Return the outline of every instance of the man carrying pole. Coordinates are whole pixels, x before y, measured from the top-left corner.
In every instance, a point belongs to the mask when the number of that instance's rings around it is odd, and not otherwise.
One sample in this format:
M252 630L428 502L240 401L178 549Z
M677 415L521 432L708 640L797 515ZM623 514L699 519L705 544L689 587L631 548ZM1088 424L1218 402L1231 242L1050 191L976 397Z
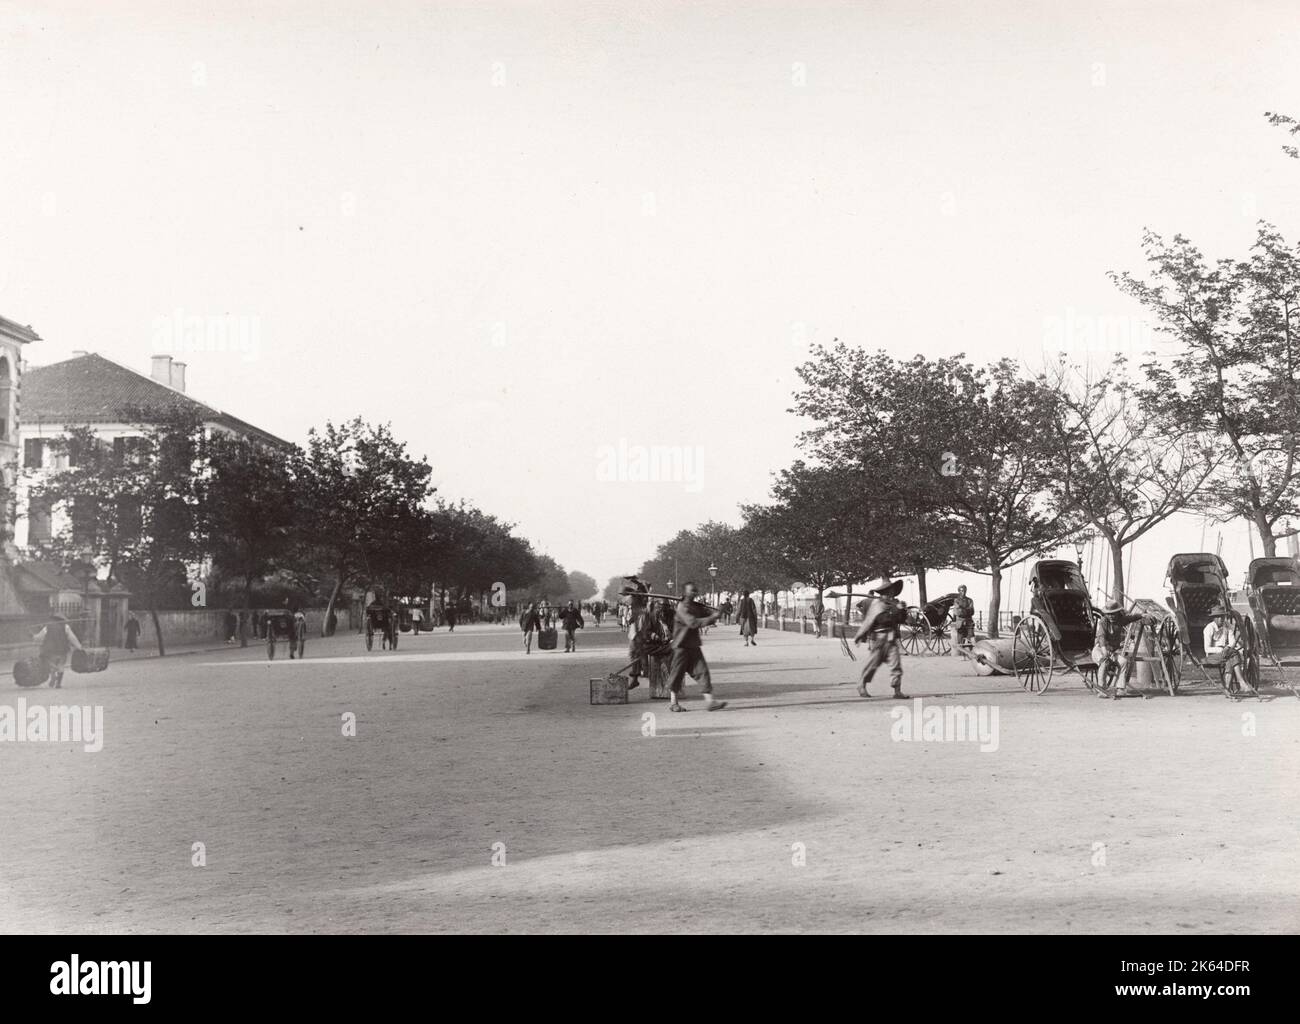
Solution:
M683 589L683 598L676 607L674 632L671 643L672 651L669 685L670 695L669 712L681 712L685 710L679 701L685 675L689 675L701 685L705 710L710 711L722 710L727 703L713 698L710 673L702 651L700 629L719 620L720 613L696 601L697 588L695 582L688 582Z
M864 638L869 640L869 655L862 668L858 690L859 696L868 697L867 685L881 664L888 662L894 699L907 699L901 688L903 674L899 646L899 627L906 615L896 599L904 584L901 579L868 591L872 598L865 611L862 623L854 637L854 644L861 643Z

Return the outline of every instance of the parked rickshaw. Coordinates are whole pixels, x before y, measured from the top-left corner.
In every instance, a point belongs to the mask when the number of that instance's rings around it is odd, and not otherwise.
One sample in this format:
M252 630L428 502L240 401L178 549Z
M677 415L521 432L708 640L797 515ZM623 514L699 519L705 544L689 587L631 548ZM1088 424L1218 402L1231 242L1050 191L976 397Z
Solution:
M1227 696L1236 699L1240 687L1236 680L1222 671L1222 657L1206 656L1203 631L1213 618L1212 612L1216 605L1228 609L1237 629L1246 687L1257 697L1260 678L1260 635L1252 618L1232 608L1226 565L1216 553L1177 553L1170 559L1166 579L1173 593L1166 599L1176 619L1183 655L1191 660L1206 681L1212 678L1205 668L1207 664L1216 670L1219 684Z
M1260 653L1277 668L1281 681L1285 683L1282 658L1300 659L1300 570L1295 559L1290 557L1266 557L1251 560L1247 576L1247 598L1260 643Z
M293 614L287 609L267 612L264 620L268 660L273 660L275 656L278 641L288 641L291 654L298 639L295 634Z
M1027 692L1043 693L1049 688L1058 665L1066 672L1077 671L1089 689L1095 687L1097 666L1092 656L1098 611L1092 604L1086 582L1077 564L1068 560L1046 559L1035 563L1030 573L1029 584L1031 592L1030 611L1015 627L1012 645L1012 661L1017 680Z
M393 610L383 604L375 603L367 607L365 623L365 642L367 651L372 650L375 634L381 635L381 649L390 647L396 651L399 633L397 626L398 616Z

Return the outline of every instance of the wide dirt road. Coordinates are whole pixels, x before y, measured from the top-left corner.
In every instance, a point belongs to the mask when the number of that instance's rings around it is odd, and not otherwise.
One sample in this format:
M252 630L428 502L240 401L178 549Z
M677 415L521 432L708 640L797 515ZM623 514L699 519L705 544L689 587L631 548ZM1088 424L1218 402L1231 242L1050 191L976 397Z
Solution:
M834 642L764 631L754 649L720 626L705 641L726 711L672 715L638 689L629 706L589 707L587 679L623 665L621 636L609 625L581 633L581 652L523 655L515 628L479 626L404 639L398 652L365 652L359 637L310 641L306 662L267 661L261 649L116 665L103 675L67 676L64 691L3 689L0 701L103 705L104 749L92 754L76 743L0 742L0 927L7 931L177 932L1092 931L1294 931L1300 928L1300 699L1234 703L1210 694L1101 703L1067 677L1042 698L1022 694L1013 680L976 678L964 662L905 657L906 689L930 707L970 706L991 730L986 741L898 739L916 706L888 699L888 681L878 676L866 702L852 688L856 670ZM344 715L355 715L356 737L344 736ZM194 844L202 842L206 866L194 866Z

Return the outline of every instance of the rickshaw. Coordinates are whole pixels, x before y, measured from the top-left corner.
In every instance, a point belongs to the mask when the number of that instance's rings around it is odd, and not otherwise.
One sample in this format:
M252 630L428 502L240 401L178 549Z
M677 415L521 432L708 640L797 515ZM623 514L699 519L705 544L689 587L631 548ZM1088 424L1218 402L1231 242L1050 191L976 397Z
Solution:
M951 637L956 638L956 621L952 612L953 605L960 595L956 592L952 592L925 604L920 608L921 616L925 619L928 635L927 647L939 655L950 654Z
M266 638L267 654L269 661L274 659L278 641L283 640L289 642L291 655L299 639L295 634L293 614L287 609L267 612L264 621Z
M1220 687L1228 697L1237 699L1239 687L1235 678L1225 678L1221 658L1205 655L1204 630L1213 618L1210 611L1219 605L1230 610L1239 637L1243 674L1248 688L1257 698L1260 675L1260 639L1254 620L1232 608L1226 565L1216 553L1177 553L1170 560L1165 578L1172 592L1166 600L1175 617L1183 655L1190 659L1207 681L1212 679L1204 667L1207 663L1218 670Z
M1077 671L1090 690L1096 685L1096 663L1092 657L1098 612L1091 602L1086 582L1077 564L1068 560L1047 559L1037 561L1031 570L1029 584L1031 592L1030 612L1016 624L1012 642L1012 662L1017 680L1027 692L1042 693L1049 688L1058 664L1067 672Z
M1283 684L1285 679L1281 657L1300 658L1300 570L1295 559L1290 557L1265 557L1253 559L1249 564L1246 589L1249 606L1259 640L1261 655L1269 659L1277 669Z
M365 624L365 642L367 651L372 650L375 633L379 633L381 637L381 648L390 647L397 650L399 632L397 626L398 617L392 609L378 603L367 606Z

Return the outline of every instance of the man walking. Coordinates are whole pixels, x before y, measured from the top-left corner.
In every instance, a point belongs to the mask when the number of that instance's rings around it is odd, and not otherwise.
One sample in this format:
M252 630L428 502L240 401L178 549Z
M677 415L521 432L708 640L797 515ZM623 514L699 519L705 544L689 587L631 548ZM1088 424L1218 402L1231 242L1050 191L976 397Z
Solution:
M520 618L520 626L524 636L524 645L526 653L530 654L533 637L535 633L539 633L542 627L541 618L534 605L531 601L526 606Z
M823 637L823 620L825 612L825 608L820 590L816 594L811 604L810 609L814 619L816 634L817 639Z
M40 647L39 656L49 668L50 673L48 686L52 688L61 688L65 665L71 649L82 650L82 646L75 633L62 615L52 613L46 626L36 633L34 640Z
M854 638L854 643L859 644L864 638L869 640L869 656L862 669L857 693L864 698L869 696L867 685L881 664L889 663L893 698L906 699L901 689L903 673L900 654L898 629L906 614L896 600L904 582L900 579L867 592L873 596L865 611L863 621Z
M129 651L133 651L137 649L138 640L141 629L140 623L134 614L129 614L125 626L125 649Z
M737 618L740 628L740 635L745 638L745 646L756 645L757 619L757 605L746 589L738 605Z
M565 635L565 653L576 652L576 630L584 628L584 620L580 610L575 605L571 598L560 613L560 619Z
M708 665L703 655L700 634L701 628L710 625L720 617L720 613L709 609L694 599L698 589L693 582L688 582L683 589L683 598L676 608L669 682L670 697L669 712L681 712L685 710L679 700L685 676L689 674L701 687L706 711L722 710L727 702L714 699Z

